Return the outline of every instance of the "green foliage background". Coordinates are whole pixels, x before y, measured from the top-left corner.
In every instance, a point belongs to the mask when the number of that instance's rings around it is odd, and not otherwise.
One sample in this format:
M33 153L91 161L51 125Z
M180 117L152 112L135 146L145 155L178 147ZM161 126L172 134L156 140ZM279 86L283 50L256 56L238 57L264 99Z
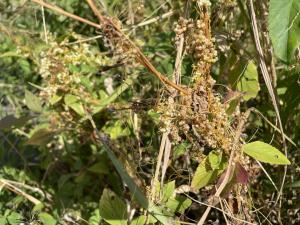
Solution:
M143 68L111 51L105 40L94 37L100 33L93 28L47 10L45 16L48 44L45 39L41 7L29 1L21 0L5 0L0 2L0 118L0 178L0 224L18 224L22 221L33 224L126 224L128 219L127 205L138 209L131 221L131 225L159 223L155 217L146 217L144 211L138 207L103 147L97 146L93 140L93 129L85 116L84 108L89 108L100 130L110 136L119 152L115 152L119 161L146 195L153 175L160 142L159 117L155 110L156 103L163 97L163 85ZM251 114L245 135L247 140L262 140L281 149L281 136L263 117L276 124L275 113L259 69L259 60L253 41L247 6L242 0L232 4L227 1L212 1L212 29L218 52L218 59L212 70L218 92L225 95L224 85L235 91L245 92L238 107L243 111L253 107L262 114ZM281 213L284 224L295 224L300 221L299 209L299 154L300 136L299 53L299 16L300 6L297 0L271 1L270 6L269 23L261 25L268 27L274 47L277 82L276 91L279 98L280 112L286 135L295 144L288 143L288 157L292 165L288 169ZM159 71L172 79L176 54L174 24L183 13L183 1L143 1L132 0L136 24L174 10L174 15L146 26L135 27L130 24L127 1L120 0L104 1L100 1L106 13L121 20L127 33L135 40ZM172 158L178 167L168 168L160 202L164 216L192 223L199 219L193 212L194 203L184 195L174 195L176 187L190 182L187 169L182 166L181 157L189 151L189 142L174 147ZM58 94L48 102L40 93L50 88L51 80L41 75L43 54L50 53L61 59L69 74L78 76L76 81L65 80L59 88L68 88L69 95ZM250 180L248 186L250 199L249 208L253 210L262 207L261 214L268 214L268 204L273 201L272 196L275 190L269 179L261 172L258 177L254 170L249 172ZM67 11L93 21L97 21L85 1L75 0L52 1L48 2L58 5ZM188 86L191 82L193 58L185 57L182 67L182 83ZM282 178L282 168L266 164L265 168L278 187ZM209 174L220 174L224 169L221 155L211 152L209 156L217 155L218 167L210 170ZM80 65L73 61L66 65L67 54L81 51ZM199 177L191 185L199 189L210 183ZM192 167L197 175L208 159L197 168L198 160L192 159ZM258 17L262 18L265 9L256 1ZM56 53L50 49L65 44L63 53ZM234 112L238 103L235 99L228 110ZM113 94L108 93L107 80L112 83ZM30 201L23 193L27 193L36 200ZM22 192L11 191L10 184ZM70 112L71 119L63 115L66 111ZM78 42L87 38L94 38L87 42ZM212 219L222 215L216 212ZM196 17L197 11L193 10L192 16ZM264 220L259 213L257 217Z

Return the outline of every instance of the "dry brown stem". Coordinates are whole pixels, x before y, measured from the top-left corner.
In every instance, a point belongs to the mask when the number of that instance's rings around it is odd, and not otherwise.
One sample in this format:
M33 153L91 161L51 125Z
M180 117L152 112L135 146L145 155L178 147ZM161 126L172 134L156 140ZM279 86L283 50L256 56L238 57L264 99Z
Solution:
M141 64L150 72L158 78L162 83L171 87L175 89L181 93L186 95L189 93L184 88L177 85L168 79L158 71L156 69L151 63L149 60L134 43L134 42L130 40L114 22L110 18L106 17L103 16L96 6L92 0L87 0L87 1L90 6L92 10L98 18L101 24L102 25L100 25L88 20L73 14L69 13L58 7L45 2L40 0L31 0L34 2L40 5L59 13L63 15L71 18L99 29L101 29L108 26L112 27L116 34L120 36L126 40L130 45L131 48L135 50L136 56L137 61Z

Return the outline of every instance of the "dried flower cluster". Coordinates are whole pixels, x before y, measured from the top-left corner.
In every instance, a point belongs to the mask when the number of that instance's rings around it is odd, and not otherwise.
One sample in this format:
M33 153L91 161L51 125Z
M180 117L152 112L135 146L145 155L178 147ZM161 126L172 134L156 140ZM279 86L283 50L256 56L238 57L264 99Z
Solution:
M59 43L52 41L48 50L41 53L40 70L39 72L43 79L43 89L40 93L40 95L49 106L55 109L50 117L51 130L71 130L80 127L79 121L80 117L78 115L82 116L84 113L84 109L90 109L99 105L99 101L100 97L94 92L95 86L93 79L90 76L97 72L97 68L109 65L114 61L104 56L99 54L99 52L86 43L75 44L71 44L66 41Z
M214 39L209 37L208 36L208 32L207 25L204 21L200 19L196 20L180 18L174 29L176 36L175 40L178 44L179 37L183 32L185 35L185 41L186 49L187 53L195 58L197 62L196 65L197 69L201 74L205 74L209 73L210 67L212 63L216 62L217 56L217 52L214 47Z
M199 76L197 82L197 86L194 90L190 90L190 95L184 96L180 99L180 104L176 104L173 102L168 102L160 105L160 111L162 114L162 120L164 123L164 128L168 127L170 135L173 141L179 142L185 139L194 144L197 150L207 147L215 149L223 149L227 154L233 141L233 136L231 132L230 125L225 109L225 106L221 103L221 99L211 90L214 84L214 80L210 77Z
M84 97L88 93L84 90L87 87L83 83L82 75L84 72L87 77L93 72L95 72L95 67L97 68L108 65L111 63L109 59L97 53L91 49L90 45L84 43L79 45L75 45L69 46L66 42L60 43L54 42L50 42L51 47L45 52L41 53L40 71L39 72L45 82L46 86L42 92L41 95L49 99L58 93L69 93Z
M227 153L229 152L233 141L233 136L231 130L231 126L226 113L226 107L222 104L219 96L213 91L214 81L210 74L211 65L216 61L217 53L214 47L214 40L211 38L207 18L204 11L202 19L194 20L187 20L180 18L176 26L175 31L178 38L183 32L185 36L185 44L187 53L195 58L194 71L192 75L195 82L193 88L189 90L189 95L182 96L178 103L167 101L166 103L162 103L159 110L162 114L163 128L164 132L167 127L173 141L178 142L183 140L187 140L195 146L197 150L207 147L214 149L222 149Z
M237 4L235 0L219 0L219 4L223 6L232 7L233 7Z

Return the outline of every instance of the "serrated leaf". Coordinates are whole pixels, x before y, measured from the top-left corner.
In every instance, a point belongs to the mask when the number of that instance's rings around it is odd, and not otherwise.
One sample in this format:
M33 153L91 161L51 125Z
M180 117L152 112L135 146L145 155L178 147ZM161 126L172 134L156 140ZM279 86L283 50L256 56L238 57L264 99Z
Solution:
M256 66L253 61L249 61L246 68L244 73L243 74L240 78L237 84L237 89L240 91L245 93L243 96L244 100L248 101L249 99L254 98L256 97L260 89L258 78L258 75Z
M108 189L104 189L100 202L100 209L99 207L100 212L100 216L108 223L112 225L126 225L127 223L127 209L126 205L115 193Z
M275 55L282 60L286 62L290 62L293 60L295 51L300 43L300 0L270 0L269 7L269 13L268 20L270 35L274 48Z
M54 220L54 217L47 213L43 212L39 214L38 217L41 222L45 225L56 225L57 222L55 218Z
M274 147L270 145L260 141L256 141L243 145L242 150L247 154L257 160L263 162L273 164L289 165L290 161L286 158L286 156L277 149Z
M29 91L27 90L25 90L25 99L26 105L31 111L39 113L42 112L42 105L40 99Z
M27 146L28 145L33 145L37 146L46 145L53 137L55 133L52 131L46 128L43 128L38 130L26 141Z

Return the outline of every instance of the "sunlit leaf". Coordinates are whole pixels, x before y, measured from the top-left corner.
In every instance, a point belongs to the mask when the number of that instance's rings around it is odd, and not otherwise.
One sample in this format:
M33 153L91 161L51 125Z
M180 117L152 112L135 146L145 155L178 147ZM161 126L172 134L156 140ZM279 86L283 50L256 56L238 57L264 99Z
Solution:
M29 91L27 90L25 90L25 99L27 107L28 107L31 111L39 113L42 112L42 105L40 99Z
M99 209L98 209L94 210L94 211L88 221L90 223L88 224L95 225L99 225L101 218L100 214Z
M173 159L175 159L183 155L184 155L184 154L189 146L190 146L190 143L186 142L182 142L182 143L175 145L173 151Z
M183 196L182 196L179 195L174 198L171 198L167 201L166 206L169 209L174 213L176 212L180 213L184 213L185 209L186 209L191 205L192 201L189 199Z
M133 84L133 79L136 77L129 77L115 90L113 94L103 99L101 99L101 103L95 107L94 106L93 113L94 114L95 114L99 112L103 109L109 104L116 100L117 98L118 97Z
M62 99L62 96L54 95L50 98L49 103L52 105L54 105Z
M222 158L222 154L214 151L212 151L209 155L209 156L204 159L198 166L192 180L191 187L196 190L206 186L215 180L216 180L221 171L223 171L226 163L225 162L223 156Z
M256 97L260 89L258 78L258 75L256 65L252 62L254 61L249 61L246 68L244 72L241 76L237 84L237 89L242 92L244 92L243 98L247 101L248 100Z
M168 182L168 183L164 185L163 190L162 202L166 202L173 194L175 189L175 179L174 181Z
M65 104L77 113L78 115L83 116L85 115L85 111L82 104L78 98L77 96L68 94L66 96L65 94L64 100Z
M145 225L147 220L147 217L144 215L142 215L132 220L132 223L131 221L130 225Z
M212 151L208 156L209 161L210 165L210 166L213 170L218 169L220 164L222 160L222 153L220 152Z
M257 160L263 162L272 164L276 164L289 165L290 161L286 158L286 156L279 151L279 150L272 146L263 142L259 141L256 141L243 145L242 150L247 154Z
M8 224L13 225L19 225L22 221L23 218L22 215L16 212L11 212L6 218L6 219L8 223Z
M45 225L55 225L57 222L55 218L54 220L54 217L47 213L43 212L41 212L38 216L40 221Z

